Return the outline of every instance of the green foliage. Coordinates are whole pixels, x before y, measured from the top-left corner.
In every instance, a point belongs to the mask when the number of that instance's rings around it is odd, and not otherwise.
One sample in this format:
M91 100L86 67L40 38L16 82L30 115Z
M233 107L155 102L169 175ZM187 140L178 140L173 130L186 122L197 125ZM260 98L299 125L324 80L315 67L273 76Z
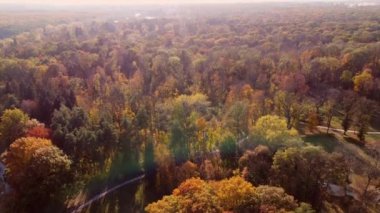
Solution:
M286 120L277 116L269 115L261 117L257 120L255 125L253 129L252 136L256 143L268 145L270 147L277 148L283 146L291 145L294 141L293 139L297 140L298 132L294 129L288 129L287 127Z
M328 154L319 147L313 146L305 146L307 147L291 148L277 151L273 158L272 171L273 169L272 183L282 185L288 194L289 193L295 196L298 200L312 203L314 205L318 206L323 199L324 194L323 193L325 185L331 183L347 184L346 182L348 173L347 166L344 159L337 158L333 155Z
M238 160L236 160L238 153L238 147L236 143L236 139L231 136L227 136L229 137L224 138L219 147L220 155L222 160L226 161L227 165L228 165L231 167L233 167L235 163Z
M6 109L0 119L0 152L4 151L10 144L25 133L27 125L27 121L29 120L29 116L22 111L18 109L8 109L7 111Z
M226 114L227 117L225 123L226 121L226 127L231 130L232 133L237 136L243 136L247 134L248 134L249 123L249 119L248 112L249 111L248 104L245 102L240 101L235 103L229 108L227 113Z

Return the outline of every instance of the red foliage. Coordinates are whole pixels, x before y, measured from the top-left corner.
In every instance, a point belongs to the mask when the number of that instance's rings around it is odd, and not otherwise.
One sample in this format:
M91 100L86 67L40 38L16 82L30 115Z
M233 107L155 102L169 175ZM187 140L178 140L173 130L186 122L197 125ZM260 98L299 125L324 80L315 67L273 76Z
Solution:
M27 137L32 137L41 138L50 139L51 134L51 130L48 128L43 127L39 126L35 126L37 127L34 127L28 130L26 134Z

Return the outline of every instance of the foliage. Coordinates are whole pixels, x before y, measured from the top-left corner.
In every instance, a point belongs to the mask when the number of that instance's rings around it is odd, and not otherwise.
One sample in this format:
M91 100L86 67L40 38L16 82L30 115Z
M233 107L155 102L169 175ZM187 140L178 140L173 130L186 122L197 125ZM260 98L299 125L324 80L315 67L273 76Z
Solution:
M277 151L273 158L273 163L272 167L273 173L271 180L273 184L277 184L283 187L286 191L286 192L291 194L301 201L309 202L316 206L320 205L320 203L325 195L324 194L324 190L326 184L333 183L345 185L348 183L346 183L348 172L344 160L337 158L332 155L328 154L319 147L311 146L305 146L307 147L291 148Z
M299 204L294 200L293 196L286 194L282 188L267 186L261 186L255 187L241 177L237 176L219 181L206 182L196 178L189 179L182 183L178 188L173 191L172 195L166 196L162 199L156 202L150 204L144 209L148 212L221 212L228 211L239 212L243 211L256 212L266 212L265 209L277 210L281 212L286 211L295 211L299 212L303 210L310 212L314 212L309 204L303 203Z
M31 211L35 211L40 208L40 205L54 198L65 183L69 183L71 175L70 170L71 160L60 150L57 147L53 146L50 140L39 138L28 137L26 138L21 138L12 143L9 149L3 156L3 158L7 168L7 181L11 184L12 188L16 191L16 195L15 199L19 199L20 205L16 207L21 211L28 209Z
M0 152L4 151L10 144L18 138L22 136L26 130L27 121L29 120L29 116L27 115L22 111L18 109L8 109L7 111L6 109L0 119L0 142L1 140Z
M294 137L298 135L297 131L294 129L288 129L287 127L286 120L277 116L269 115L261 117L257 120L255 126L253 127L253 131L252 135L254 140L256 140L259 144L261 143L269 146L275 148L285 146L287 142Z
M46 147L52 146L52 142L50 140L38 138L28 137L23 137L25 138L20 138L15 141L10 145L9 150L4 153L3 158L6 166L8 170L7 175L7 179L12 186L18 190L22 190L22 185L27 179L28 172L27 169L34 154L37 150Z
M240 157L239 162L239 168L243 173L243 177L247 180L256 185L267 184L272 163L272 154L268 147L259 145L253 151L249 150L245 151L245 153Z

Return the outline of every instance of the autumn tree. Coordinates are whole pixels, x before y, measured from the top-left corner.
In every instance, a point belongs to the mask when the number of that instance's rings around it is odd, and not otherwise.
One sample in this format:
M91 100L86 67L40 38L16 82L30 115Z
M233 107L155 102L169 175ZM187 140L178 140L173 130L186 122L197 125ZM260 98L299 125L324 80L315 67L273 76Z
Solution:
M247 150L239 160L239 167L242 172L245 179L256 185L267 184L269 176L272 163L272 154L268 147L259 145L253 151Z
M70 170L72 162L60 149L54 146L47 146L38 149L34 152L26 169L26 180L22 181L21 185L23 189L20 194L23 194L25 202L32 207L29 209L40 209L40 206L44 204L44 202L51 202L56 199L60 190L68 183L71 181L71 176Z
M158 201L147 206L145 210L152 213L159 212L217 212L221 212L222 210L219 200L217 198L215 191L204 181L196 178L192 178L187 180L181 184L178 188L174 190L172 195L163 197L163 200Z
M286 124L288 129L290 129L296 125L297 125L300 118L305 112L306 108L304 104L306 103L301 103L301 98L300 96L293 93L283 92L284 91L280 91L276 93L274 100L275 105L277 110L280 115L286 118Z
M15 141L10 145L9 150L4 153L3 157L6 167L8 168L7 179L12 186L17 190L22 190L22 184L27 178L27 169L34 153L40 148L52 146L52 142L50 140L38 138L28 137L23 137L25 138L20 138Z
M358 74L353 77L354 86L354 90L359 93L364 95L368 95L374 87L374 82L372 72L370 69L365 69L364 71Z
M347 166L344 164L345 160L326 153L320 147L310 146L295 148L290 148L283 150L277 151L273 158L273 163L272 168L273 174L271 179L272 183L283 187L287 193L291 194L301 201L311 202L313 206L319 208L323 199L326 185L324 184L332 182L345 186L348 174L346 169L342 169Z
M289 145L292 140L292 138L296 138L298 132L294 129L288 129L287 125L286 120L277 116L268 115L262 117L257 120L255 125L253 128L252 136L252 140L256 143L261 144L268 145L269 147L276 148Z
M220 204L224 211L232 211L236 212L245 211L255 211L258 207L260 201L259 200L255 187L250 183L244 180L243 178L237 176L230 178L215 182L210 183L211 187L216 191L216 195L220 201Z
M32 127L32 128L27 130L26 135L28 137L44 138L49 139L51 134L51 130L50 129L43 126L35 126L37 127Z
M7 174L7 180L16 191L16 195L15 199L18 199L20 205L12 207L21 211L29 210L35 212L43 206L45 202L52 201L64 184L69 182L71 176L70 169L71 162L65 154L55 146L53 146L51 141L46 139L29 137L25 138L21 138L12 143L8 151L2 156L8 169Z
M289 211L302 212L315 213L310 205L305 203L298 204L294 197L285 193L284 189L279 187L265 186L261 186L255 187L250 183L246 181L241 177L236 176L219 181L206 182L197 178L193 178L189 179L184 182L168 196L164 196L161 200L150 204L144 209L148 212L158 213L169 212L222 212L226 211L241 212L249 211L250 212L285 212Z

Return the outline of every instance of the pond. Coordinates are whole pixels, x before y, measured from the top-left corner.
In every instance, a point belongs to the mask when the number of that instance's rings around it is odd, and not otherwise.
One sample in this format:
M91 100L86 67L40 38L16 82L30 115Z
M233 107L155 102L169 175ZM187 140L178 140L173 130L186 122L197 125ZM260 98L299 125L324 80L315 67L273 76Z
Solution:
M107 194L103 197L93 202L89 205L84 208L78 212L91 213L121 213L140 212L144 212L144 209L148 204L161 198L162 196L155 192L154 188L147 179L143 178L135 182L124 185L111 192Z

